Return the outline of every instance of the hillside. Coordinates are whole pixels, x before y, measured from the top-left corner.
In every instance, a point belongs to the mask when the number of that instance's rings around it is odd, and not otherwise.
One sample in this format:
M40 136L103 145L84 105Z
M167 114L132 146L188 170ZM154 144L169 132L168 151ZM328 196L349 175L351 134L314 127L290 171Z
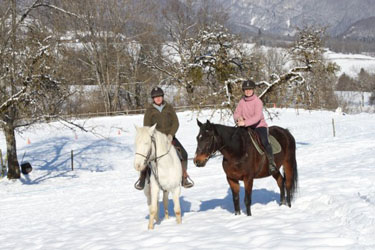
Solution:
M296 32L296 27L300 27L308 24L320 25L328 27L328 33L332 36L339 36L345 32L355 23L373 16L375 12L375 5L373 1L365 0L358 0L354 1L348 0L278 0L232 0L230 1L218 0L229 9L232 22L244 31L253 32L258 32L259 29L265 32L282 35L292 35ZM366 32L373 37L375 33L372 27L366 27ZM352 34L351 38L357 38L356 34Z

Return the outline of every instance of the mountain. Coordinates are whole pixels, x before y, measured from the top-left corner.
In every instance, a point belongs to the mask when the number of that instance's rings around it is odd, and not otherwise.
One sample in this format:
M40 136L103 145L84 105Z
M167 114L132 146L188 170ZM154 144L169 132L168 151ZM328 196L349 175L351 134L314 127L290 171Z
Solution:
M296 32L296 28L308 25L317 25L326 26L328 34L335 37L341 36L349 30L354 24L375 16L375 7L374 0L313 0L217 0L227 9L230 14L230 20L233 25L242 31L253 32L263 32L281 35L292 35ZM373 37L375 33L373 29L374 25L360 25L361 34L369 31ZM347 37L358 39L357 33L348 33Z
M362 40L360 41L374 42L375 40L375 16L373 17L367 18L356 22L349 27L341 36L343 39Z

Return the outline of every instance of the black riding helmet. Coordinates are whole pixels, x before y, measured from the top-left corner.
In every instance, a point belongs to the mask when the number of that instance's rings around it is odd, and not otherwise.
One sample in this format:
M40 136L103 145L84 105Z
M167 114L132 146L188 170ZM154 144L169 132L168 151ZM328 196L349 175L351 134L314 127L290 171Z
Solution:
M160 87L154 87L151 92L151 96L152 98L162 96L162 97L164 96L164 92L163 91Z
M242 85L242 89L243 91L249 89L255 89L255 85L256 86L254 82L251 80L245 80Z

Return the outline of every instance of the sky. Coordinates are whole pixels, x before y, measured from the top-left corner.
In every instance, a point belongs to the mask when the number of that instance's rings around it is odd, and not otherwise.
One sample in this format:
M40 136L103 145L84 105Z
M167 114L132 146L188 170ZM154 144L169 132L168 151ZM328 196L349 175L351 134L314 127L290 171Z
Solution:
M148 230L148 209L144 193L132 187L139 176L133 165L135 125L142 126L143 115L135 115L95 118L78 122L85 125L91 132L72 131L59 123L39 124L17 136L17 142L19 158L31 163L34 171L18 180L0 179L0 205L0 249L193 249L375 249L375 132L375 114L364 113L356 114L344 114L340 112L295 110L274 108L269 110L279 114L274 120L267 119L268 125L276 125L289 129L297 141L297 159L299 176L298 191L291 207L279 206L279 188L272 177L255 180L252 195L252 216L246 216L243 183L241 183L241 215L235 216L230 189L221 165L222 156L210 159L204 168L196 168L191 160L195 153L198 130L196 119L229 125L233 125L232 119L222 119L220 115L205 111L199 114L189 111L179 112L180 127L176 135L189 153L189 167L188 172L195 183L194 188L182 189L180 200L182 211L182 224L176 224L171 196L169 206L170 218L166 219L160 213L161 221L155 224L154 230ZM4 136L0 133L0 148L4 151L6 147ZM74 154L74 170L71 169L71 150ZM332 121L336 124L334 137Z

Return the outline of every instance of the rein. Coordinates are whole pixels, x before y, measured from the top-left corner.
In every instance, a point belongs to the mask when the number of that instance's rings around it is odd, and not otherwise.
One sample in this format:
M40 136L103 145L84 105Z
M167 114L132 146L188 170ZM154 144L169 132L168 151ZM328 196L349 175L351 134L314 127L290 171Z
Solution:
M166 153L163 154L159 156L157 156L157 152L156 141L154 135L151 135L151 140L152 144L146 156L140 153L137 152L134 154L139 155L145 158L144 165L147 166L150 162L154 161L155 163L155 167L151 167L152 172L158 185L161 190L165 192L166 190L163 189L159 181L158 172L158 159L159 159L167 155L169 152L172 146L172 143L171 145ZM152 149L152 145L154 146L155 150L155 155L154 159L151 159Z
M219 152L227 145L223 144L223 146L222 146L211 153L209 155L207 159L208 160L212 158L213 156L214 158L219 150ZM213 134L212 139L210 145L210 149L212 146L213 145L214 145L216 141L216 136L214 135Z

